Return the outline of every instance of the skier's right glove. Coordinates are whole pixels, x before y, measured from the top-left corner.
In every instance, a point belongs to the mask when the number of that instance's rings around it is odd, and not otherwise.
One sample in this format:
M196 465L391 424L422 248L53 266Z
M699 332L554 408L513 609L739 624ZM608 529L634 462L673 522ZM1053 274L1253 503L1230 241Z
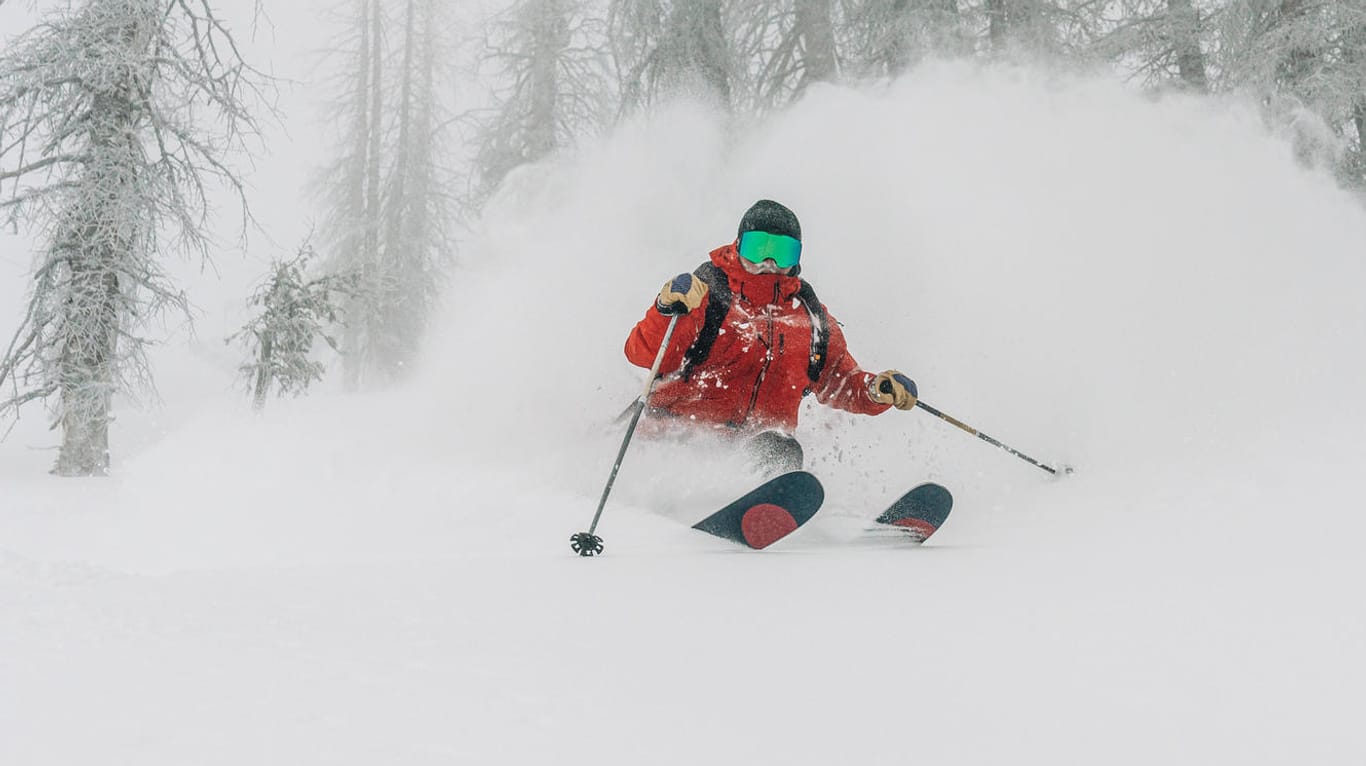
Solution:
M666 283L661 290L656 301L656 309L662 314L669 316L685 314L699 307L708 292L708 286L704 281L689 273L682 273Z

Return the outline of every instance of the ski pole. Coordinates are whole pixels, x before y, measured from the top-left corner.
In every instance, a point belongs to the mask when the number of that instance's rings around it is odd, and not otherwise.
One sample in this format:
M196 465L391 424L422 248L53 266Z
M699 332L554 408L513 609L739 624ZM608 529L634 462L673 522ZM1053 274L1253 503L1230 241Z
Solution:
M1001 449L1054 475L1060 474L1058 469L1043 463L981 432L974 428L926 403L922 400L917 399L916 406L941 419L971 434L988 443ZM879 385L879 390L883 393L891 394L893 390L892 384L885 380ZM1062 466L1062 473L1067 474L1073 473L1073 469L1068 466Z
M1059 469L1043 463L985 434L955 418L933 407L921 400L917 400L916 406L941 419L975 436L984 441L1005 451L1054 475L1059 475ZM1072 467L1062 466L1061 470L1065 475L1073 472ZM885 381L882 385L890 387Z
M603 549L603 540L594 534L630 442L637 425L645 409L677 323L681 315L674 315L671 319L641 394L633 406L634 410L624 438L622 442L588 531L574 534L570 539L572 549L581 556L591 556L601 553Z

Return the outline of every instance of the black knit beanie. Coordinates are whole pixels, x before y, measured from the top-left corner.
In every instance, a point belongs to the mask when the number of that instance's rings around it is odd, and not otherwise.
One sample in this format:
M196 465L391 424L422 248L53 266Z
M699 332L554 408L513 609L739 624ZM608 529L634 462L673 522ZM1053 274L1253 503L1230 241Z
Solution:
M800 223L794 213L782 204L768 199L761 199L752 205L744 214L738 228L737 238L748 231L762 231L774 234L788 236L801 241Z

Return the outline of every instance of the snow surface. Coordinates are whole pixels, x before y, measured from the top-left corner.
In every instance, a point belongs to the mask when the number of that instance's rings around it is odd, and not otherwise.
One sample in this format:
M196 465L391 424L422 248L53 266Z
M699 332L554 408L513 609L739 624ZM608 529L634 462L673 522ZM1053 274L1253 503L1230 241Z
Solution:
M232 383L237 356L220 342L260 261L219 261L223 279L194 277L201 328L158 351L164 407L119 410L113 478L78 482L46 476L56 438L33 411L0 447L0 764L640 764L1363 763L1366 616L1361 605L1366 348L1366 218L1357 200L1293 162L1290 150L1240 104L1138 94L1112 82L936 64L885 90L818 89L789 113L732 131L686 102L629 125L574 157L523 170L479 225L412 382L398 392L275 402L258 418ZM818 520L768 552L748 553L685 527L745 482L723 455L633 444L600 527L607 554L587 561L569 552L568 535L587 527L623 432L610 419L635 396L643 377L621 357L621 342L660 284L730 238L743 207L766 195L794 207L806 233L805 269L866 368L910 371L926 401L1041 459L1073 463L1076 476L1056 479L920 412L862 418L809 409L801 435L829 498ZM854 534L893 497L926 478L951 486L958 504L946 527L922 549ZM14 237L0 234L0 333L13 331L26 261Z

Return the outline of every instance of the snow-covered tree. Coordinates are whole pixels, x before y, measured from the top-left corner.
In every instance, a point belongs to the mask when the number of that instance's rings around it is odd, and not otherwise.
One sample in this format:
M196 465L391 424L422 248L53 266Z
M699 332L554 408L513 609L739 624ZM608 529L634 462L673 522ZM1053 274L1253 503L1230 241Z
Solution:
M745 79L752 87L755 102L762 107L780 106L800 96L810 84L818 82L835 82L839 76L833 0L749 0L736 5L733 11L740 34L739 52L743 60L750 63L749 77Z
M623 107L627 109L650 104L671 93L683 91L708 99L727 109L733 105L732 95L736 64L732 41L723 22L723 0L611 0L608 22L613 56L620 80Z
M313 246L306 241L292 258L275 261L268 276L255 291L248 303L259 311L242 329L227 340L241 342L249 348L252 359L239 369L251 383L254 407L262 410L273 383L279 394L301 395L314 382L321 380L326 366L311 356L315 340L321 338L334 350L340 349L330 330L343 321L343 304L358 293L358 274L336 273L313 277L308 276L309 263L317 256Z
M1083 44L1095 55L1115 62L1150 86L1163 87L1174 85L1198 92L1209 90L1208 62L1205 51L1210 45L1208 11L1204 11L1192 0L1122 0L1113 6L1100 6L1092 13Z
M1033 55L1055 52L1066 37L1065 31L1067 15L1050 0L985 0L982 10L987 20L987 39L991 53L998 55L1011 55L1022 53Z
M1214 77L1219 89L1251 92L1263 100L1270 118L1291 133L1299 156L1306 162L1337 167L1347 172L1351 183L1362 184L1363 95L1366 89L1366 4L1360 0L1233 0L1215 15Z
M520 0L493 20L483 59L494 77L507 84L496 93L492 117L480 124L476 162L480 181L479 198L487 197L516 166L537 161L556 150L572 144L576 138L596 131L605 121L609 107L608 59L602 22L588 15L587 5L579 0Z
M355 389L401 378L412 358L433 307L441 270L452 254L453 195L440 131L447 122L436 86L437 72L446 57L442 35L449 27L442 4L433 0L404 0L391 8L378 0L353 0L346 37L333 54L345 62L331 121L344 127L338 160L324 174L322 185L329 211L325 241L338 271L358 273L362 289L348 309L349 320L343 341L347 385Z
M972 51L958 0L845 0L842 4L845 21L843 26L848 58L861 73L877 76L897 76L927 56L962 56Z
M185 297L163 272L162 259L174 252L206 255L207 193L216 182L243 189L224 159L255 127L249 109L263 80L241 61L231 33L207 0L86 0L59 10L13 42L0 58L0 212L14 225L28 225L44 239L24 315L0 362L0 414L16 415L25 402L50 401L63 438L54 473L71 476L100 475L109 470L109 412L113 396L151 383L141 327L168 307L189 314Z

